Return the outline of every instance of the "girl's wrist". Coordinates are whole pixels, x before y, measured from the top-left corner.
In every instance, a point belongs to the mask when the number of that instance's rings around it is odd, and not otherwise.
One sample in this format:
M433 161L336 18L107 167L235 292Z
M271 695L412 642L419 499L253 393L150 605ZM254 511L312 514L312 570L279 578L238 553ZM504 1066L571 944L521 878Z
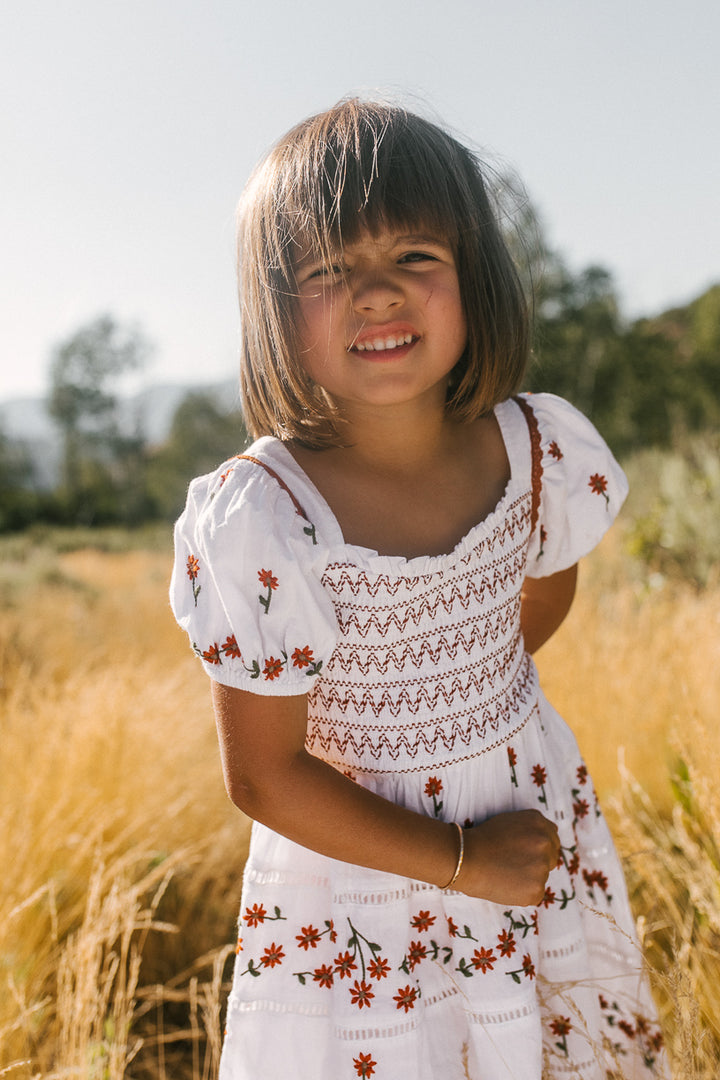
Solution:
M453 822L449 824L452 832L453 841L453 845L456 857L452 875L440 888L444 891L450 890L456 883L460 875L464 861L465 849L465 841L464 832L461 826L457 822Z

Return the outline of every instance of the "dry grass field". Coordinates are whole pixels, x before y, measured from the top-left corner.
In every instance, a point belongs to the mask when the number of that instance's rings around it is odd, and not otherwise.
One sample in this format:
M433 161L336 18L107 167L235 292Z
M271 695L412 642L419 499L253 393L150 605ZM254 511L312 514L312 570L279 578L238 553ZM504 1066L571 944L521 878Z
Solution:
M146 549L64 551L49 543L6 540L0 554L0 1078L56 1080L209 1080L215 1076L248 824L229 804L223 789L205 678L172 619L166 601L169 555L165 542ZM621 848L677 1080L716 1080L720 1070L720 740L715 724L720 702L720 588L628 579L618 539L612 539L588 560L572 616L537 658L548 696L575 726Z

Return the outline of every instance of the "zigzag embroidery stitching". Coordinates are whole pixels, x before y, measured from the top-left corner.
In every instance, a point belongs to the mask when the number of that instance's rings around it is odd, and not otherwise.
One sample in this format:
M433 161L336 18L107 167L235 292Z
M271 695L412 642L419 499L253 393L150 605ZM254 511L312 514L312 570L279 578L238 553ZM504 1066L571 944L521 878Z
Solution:
M481 622L475 615L440 631L430 631L405 638L382 649L374 644L363 645L341 640L337 645L325 670L326 678L331 679L337 671L348 674L353 670L366 677L372 668L379 674L385 675L391 667L400 673L409 665L418 668L427 663L438 666L443 658L454 661L460 653L469 656L478 647L484 651L489 641L495 644L507 638L509 632L516 628L520 601L514 597L489 613L488 620Z
M458 696L466 702L474 691L480 698L485 688L493 689L500 681L504 687L511 682L523 661L523 654L511 643L496 654L485 659L481 666L475 664L467 665L447 674L422 676L414 680L384 681L373 688L364 683L326 680L317 684L312 694L313 704L318 703L325 710L336 709L345 716L350 706L356 716L369 710L379 717L386 709L393 718L405 710L415 715L423 706L435 712L439 699L449 708ZM397 687L400 691L396 696L392 693ZM356 696L356 687L363 692ZM512 664L517 656L519 662ZM379 697L372 692L379 691Z
M440 571L417 576L374 574L348 563L335 562L328 565L324 573L324 583L337 594L346 588L356 597L361 591L374 598L381 589L394 598L401 589L411 593L421 584L426 585L438 580ZM529 533L526 527L529 522L530 508L530 494L526 493L509 507L508 516L503 522L489 537L485 537L457 562L459 567L477 561L479 551L484 547L492 549L502 545L508 536L514 542L516 532L521 529L526 533L512 553L525 548ZM449 571L445 567L442 572L445 577ZM444 586L441 581L437 588Z
M446 726L458 727L463 724L462 730L471 730L467 723L467 718L473 719L477 713L477 706L470 708L461 708L450 713L445 714L441 720L424 717L419 720L412 720L407 724L372 724L352 724L353 730L363 731L370 734L380 731L384 734L395 734L401 732L412 732L421 731L428 724L435 722L437 727ZM335 717L330 718L322 714L315 714L311 712L308 719L317 729L330 727L337 732L345 731L345 727L338 724ZM496 705L505 695L500 693L490 700L489 705Z
M494 742L479 747L468 754L461 756L454 755L446 760L433 760L432 768L436 770L447 768L471 761L495 750L517 736L534 716L540 715L536 703L528 714L511 730L504 732L501 737ZM367 765L363 762L352 767L361 775L414 774L423 773L427 774L429 766L427 762L417 765L408 765L397 768L375 768ZM348 761L326 757L326 762L341 771L347 770L348 766Z
M374 733L380 730L385 734L407 732L413 733L421 729L429 722L425 716L420 721L416 720L408 723L388 724L383 722L379 725L371 724L353 724L353 728L368 733ZM443 716L441 724L459 724L468 718L473 718L477 712L477 707L456 710ZM334 721L320 714L315 715L310 711L308 720L320 728L323 724L326 728L334 723L335 731L346 730ZM463 731L468 727L466 723Z
M496 707L492 715L487 707L480 715L475 715L469 724L462 727L458 721L453 721L447 730L447 721L440 722L431 730L426 723L407 732L401 731L394 740L390 738L391 729L387 727L373 730L354 725L341 733L337 726L322 731L328 722L310 717L306 745L312 753L318 745L322 748L323 756L328 756L333 748L347 762L348 748L361 763L366 754L378 761L384 752L395 762L403 752L407 757L416 757L421 750L432 758L437 752L438 743L442 744L446 752L452 752L458 742L469 748L473 738L485 739L487 731L497 732L522 713L522 709L533 697L536 682L529 666L525 676L517 682L509 694L503 694L501 703L496 700Z
M439 589L432 589L432 595L417 596L405 604L368 606L347 604L337 600L333 602L341 633L345 634L352 628L365 638L371 629L383 637L387 636L394 626L397 633L403 635L409 623L417 627L425 617L433 621L437 618L438 610L442 608L446 616L450 616L457 604L466 612L473 602L484 603L488 595L495 601L499 592L506 592L525 572L525 553L524 549L513 554L511 565L494 564L491 574L483 570L481 574L475 569L462 577L446 583L450 595L442 596ZM462 593L457 587L462 581L466 586ZM368 613L365 619L363 613Z

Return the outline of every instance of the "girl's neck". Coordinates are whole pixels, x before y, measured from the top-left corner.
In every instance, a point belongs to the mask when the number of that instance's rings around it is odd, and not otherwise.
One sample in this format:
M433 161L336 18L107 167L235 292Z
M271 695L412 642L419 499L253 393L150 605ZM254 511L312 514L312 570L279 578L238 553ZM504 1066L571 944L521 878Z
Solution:
M404 424L395 409L391 418L349 427L349 434L357 437L351 445L317 452L292 445L291 452L329 505L347 543L389 555L414 556L446 554L497 506L509 478L509 464L499 427L493 415L466 424L429 416L422 428L415 422Z
M413 472L426 468L428 463L452 452L456 447L462 426L447 416L444 408L422 408L413 402L404 409L373 410L360 408L353 411L343 431L344 446L333 452L351 468L363 469L384 474Z

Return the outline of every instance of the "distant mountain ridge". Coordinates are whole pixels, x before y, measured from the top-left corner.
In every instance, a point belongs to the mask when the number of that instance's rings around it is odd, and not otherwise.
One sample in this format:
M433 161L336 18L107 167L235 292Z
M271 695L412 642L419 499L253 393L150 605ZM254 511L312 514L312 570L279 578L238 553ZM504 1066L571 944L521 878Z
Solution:
M231 412L239 407L239 396L236 379L206 385L162 384L148 386L136 394L120 399L120 419L122 430L129 432L141 431L150 445L160 445L167 439L176 409L189 394L201 394L210 396L220 411ZM57 482L61 452L61 436L56 424L47 411L46 399L39 397L26 397L0 402L0 433L9 440L22 446L28 454L34 466L37 486L51 489Z

